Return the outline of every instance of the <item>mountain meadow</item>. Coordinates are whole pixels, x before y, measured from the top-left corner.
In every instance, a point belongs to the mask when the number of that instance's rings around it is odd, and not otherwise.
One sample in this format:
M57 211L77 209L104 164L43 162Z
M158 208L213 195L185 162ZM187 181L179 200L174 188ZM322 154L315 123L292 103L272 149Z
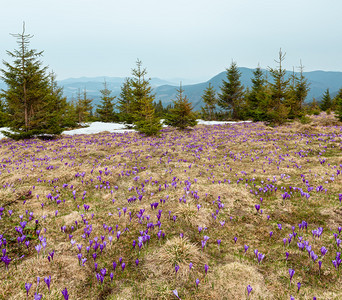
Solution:
M304 124L297 121L272 127L261 122L211 125L197 125L190 130L180 131L170 127L163 128L159 136L145 136L135 132L113 133L106 132L90 135L61 135L53 140L30 139L17 141L6 139L0 140L0 247L2 256L0 266L0 299L248 299L340 299L342 295L340 285L342 207L341 172L342 126L334 117L323 112L319 115L310 116L310 123Z

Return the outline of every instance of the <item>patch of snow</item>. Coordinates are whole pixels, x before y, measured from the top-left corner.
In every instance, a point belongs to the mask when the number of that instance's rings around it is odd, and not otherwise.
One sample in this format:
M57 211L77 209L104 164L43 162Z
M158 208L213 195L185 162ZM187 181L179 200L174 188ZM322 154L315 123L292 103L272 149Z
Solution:
M114 132L120 133L124 132L135 131L132 129L126 129L126 128L125 124L115 123L93 122L92 123L88 123L89 127L87 127L71 130L65 131L61 134L69 135L88 134L94 134L106 131L113 133Z
M65 131L61 134L68 135L94 134L106 131L112 133L134 132L135 130L131 129L127 129L125 125L124 124L116 123L93 122L92 123L84 124L85 125L89 125L89 127L87 127L71 130ZM216 125L231 124L247 122L252 122L250 121L237 122L229 121L208 121L200 120L199 118L198 123L200 125ZM10 128L2 127L4 128L0 128L0 140L1 139L5 137L1 132L3 130L8 131L9 129ZM165 125L162 127L166 127Z

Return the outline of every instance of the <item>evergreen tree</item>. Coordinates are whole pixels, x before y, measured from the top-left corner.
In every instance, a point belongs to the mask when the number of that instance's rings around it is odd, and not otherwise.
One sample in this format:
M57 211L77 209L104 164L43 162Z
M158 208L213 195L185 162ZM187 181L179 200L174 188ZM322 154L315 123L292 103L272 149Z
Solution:
M63 96L63 89L57 85L55 73L51 72L49 75L49 79L48 90L51 92L45 96L45 100L42 104L41 108L37 112L37 120L39 120L42 133L49 134L60 134L63 130L63 120L66 109L66 97Z
M336 109L335 111L337 119L342 122L342 98L337 98Z
M160 118L155 114L154 103L155 96L152 91L152 88L150 84L150 79L146 79L145 77L147 73L146 69L142 67L142 62L138 59L136 63L137 67L132 69L132 73L133 77L130 79L131 101L129 104L129 117L132 117L134 126L136 130L147 135L154 135L158 134L162 126L160 122Z
M101 96L101 103L96 110L97 115L98 114L100 121L107 122L113 122L117 120L116 115L114 111L115 103L114 105L113 101L116 97L111 95L112 91L107 88L107 84L105 80L104 85L104 89L100 90Z
M117 107L119 111L119 120L122 122L126 123L126 125L131 124L133 124L133 113L134 113L132 105L131 105L133 101L133 96L132 91L131 82L129 78L126 78L126 79L122 86L120 95L119 96L117 103Z
M92 99L88 99L86 89L84 89L82 94L80 90L78 90L76 104L76 110L77 120L79 124L91 121L92 113L92 107L91 102L92 104Z
M65 111L63 115L63 121L62 126L65 128L72 128L77 127L78 120L78 116L76 112L76 108L75 101L73 98L71 101L66 103L66 107Z
M291 84L288 91L286 102L286 104L289 109L288 117L292 119L300 117L304 114L303 107L304 102L307 96L309 89L309 84L303 74L303 70L304 68L301 62L299 68L300 72L299 75L296 75L293 69L293 74L290 78Z
M216 106L218 100L217 99L216 92L213 86L212 86L210 82L209 85L207 89L205 90L203 95L202 96L202 100L204 101L205 105L202 109L204 115L206 120L208 116L208 118L209 120L213 120Z
M289 89L288 91L289 85L289 80L286 76L286 70L283 68L282 63L285 59L286 53L283 53L280 48L279 55L279 61L275 60L276 63L278 63L278 68L269 68L273 80L270 84L270 88L272 101L269 108L268 112L268 116L270 120L276 123L283 123L287 117L290 109L286 105L286 101L288 97Z
M330 109L332 105L332 100L330 94L329 89L328 87L323 95L322 100L320 106L320 107L322 111L326 111Z
M340 88L337 94L333 99L332 101L332 105L331 109L335 111L338 109L339 109L339 100L342 99L342 88Z
M237 119L241 117L243 103L244 89L242 85L240 80L241 74L237 66L236 62L232 62L230 68L226 70L227 81L224 80L222 81L221 92L219 95L218 105L224 110L231 113L233 119Z
M308 81L303 74L304 66L303 67L301 60L300 63L299 69L300 71L299 76L296 82L296 90L297 102L298 106L297 107L299 112L301 112L303 107L304 102L307 96L310 89Z
M12 35L17 39L18 49L11 52L7 50L7 54L13 59L13 63L3 62L6 69L1 69L3 79L7 86L7 90L2 90L0 97L5 99L9 115L9 126L12 133L5 131L6 136L16 139L25 138L29 138L33 136L41 136L45 134L53 135L61 133L61 116L58 112L54 117L51 113L54 102L63 102L62 97L56 90L55 80L47 75L47 67L42 67L42 63L39 59L42 55L43 51L39 52L33 49L29 49L30 40L33 36L25 33L25 24L24 24L22 33Z
M313 97L312 101L310 103L302 105L305 107L306 107L306 113L312 115L312 114L317 115L319 114L321 110L320 109L319 105L315 98Z
M297 113L301 113L298 110L296 90L296 83L298 80L298 78L294 71L294 66L293 68L293 72L291 76L290 77L287 95L286 94L285 104L288 109L288 113L287 118L292 119L294 119L295 118Z
M251 78L252 86L250 90L246 92L247 110L247 116L254 121L263 121L267 120L267 111L269 103L269 95L267 92L267 88L266 84L267 82L262 71L259 65L253 72L253 78Z
M158 135L159 131L162 127L161 123L160 122L160 118L156 115L154 107L152 102L149 101L148 98L144 98L145 102L146 100L145 105L142 106L138 116L135 117L134 128L139 132L149 136L156 135Z
M193 110L192 104L189 102L187 96L183 95L184 89L183 91L182 86L180 83L180 87L177 91L176 100L173 100L173 107L168 114L167 113L164 120L164 124L170 126L175 127L182 130L186 129L188 127L194 127L197 123L197 117Z

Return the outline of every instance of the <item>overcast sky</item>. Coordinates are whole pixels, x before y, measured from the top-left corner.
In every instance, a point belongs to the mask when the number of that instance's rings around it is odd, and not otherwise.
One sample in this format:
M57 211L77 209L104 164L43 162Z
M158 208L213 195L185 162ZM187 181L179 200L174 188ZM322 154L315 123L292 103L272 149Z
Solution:
M306 71L321 70L342 71L342 0L233 0L65 0L4 0L1 6L0 29L0 60L11 61L5 51L17 48L15 39L8 33L20 33L22 29L22 22L26 21L26 32L34 35L30 47L44 51L43 63L55 71L59 80L71 77L92 76L129 76L137 58L141 60L150 77L171 78L177 77L192 79L196 81L207 80L228 67L233 59L239 66L253 68L260 64L264 69L268 66L274 67L280 47L286 54L285 67L291 71L293 66L298 66L301 58Z

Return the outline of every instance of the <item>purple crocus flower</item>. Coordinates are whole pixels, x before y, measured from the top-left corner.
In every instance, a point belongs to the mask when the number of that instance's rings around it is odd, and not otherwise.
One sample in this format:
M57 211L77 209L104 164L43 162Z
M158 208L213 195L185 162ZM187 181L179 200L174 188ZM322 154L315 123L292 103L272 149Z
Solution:
M287 261L289 257L289 253L288 252L284 253L286 254L286 261Z
M27 295L28 298L28 294L30 289L32 285L31 283L25 283L25 287Z
M291 283L292 278L295 273L295 270L293 269L289 269L290 281L290 285Z
M45 277L44 280L48 288L49 292L50 292L51 278L51 274L49 277Z
M37 251L38 256L39 258L39 254L42 248L41 244L39 244L35 246L36 251Z
M301 287L301 283L299 281L297 284L297 288L299 289L297 291L298 293Z
M42 298L42 294L36 293L35 292L34 299L35 300L41 300Z
M198 278L195 280L196 286L197 289L200 281L200 280Z
M123 272L124 270L126 265L124 264L126 263L122 263L121 266Z
M260 264L264 258L266 256L260 252L258 254L257 260L258 258L258 263Z
M247 289L248 297L253 289L250 285L247 286Z
M176 289L174 291L173 289L173 294L179 299L180 299L178 295L178 293Z
M189 268L190 272L193 266L193 263L191 261L189 264Z
M256 249L255 248L254 253L257 259L258 252L258 249Z
M96 278L99 283L103 284L104 278L100 273L96 273Z
M138 257L135 262L136 266L138 266L139 262L139 261Z
M48 257L49 261L51 260L52 261L54 256L55 250L53 250L53 251L48 253Z
M8 266L11 261L11 259L7 256L4 255L1 259L5 264L7 270L8 270ZM6 253L6 249L3 249L3 253Z
M176 275L178 271L180 267L178 267L180 266L176 264L175 267L175 269Z
M246 253L249 248L249 246L245 245L244 246L244 252Z
M207 274L209 267L206 263L204 267L205 269L205 274Z

